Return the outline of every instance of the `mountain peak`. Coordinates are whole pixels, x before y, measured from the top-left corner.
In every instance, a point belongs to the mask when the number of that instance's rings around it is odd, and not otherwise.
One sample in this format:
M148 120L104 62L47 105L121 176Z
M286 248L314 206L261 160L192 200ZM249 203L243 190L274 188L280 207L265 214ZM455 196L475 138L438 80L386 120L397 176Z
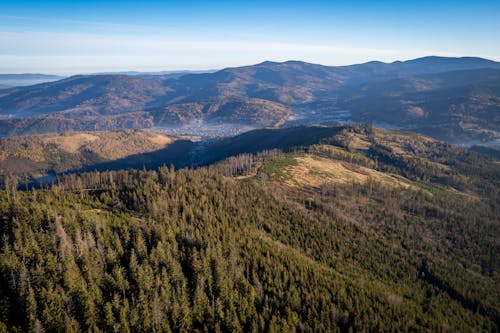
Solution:
M260 63L259 63L255 66L270 65L276 65L280 63L278 62L276 62L267 60L265 61L264 61Z
M427 56L409 60L402 62L405 63L459 63L476 64L480 63L489 64L498 64L498 62L484 58L468 56L464 57L450 57L438 56L430 55L432 56Z
M255 65L256 66L270 66L289 65L310 65L312 64L303 61L297 60L287 60L282 62L278 62L266 60L267 61L264 61Z

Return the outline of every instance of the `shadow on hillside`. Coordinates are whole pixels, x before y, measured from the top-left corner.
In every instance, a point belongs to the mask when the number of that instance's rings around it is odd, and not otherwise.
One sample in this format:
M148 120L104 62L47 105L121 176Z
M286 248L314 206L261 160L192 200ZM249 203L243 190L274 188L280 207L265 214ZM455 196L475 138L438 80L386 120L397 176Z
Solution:
M75 173L95 170L100 171L124 169L155 169L164 165L168 166L172 165L177 169L187 167L203 166L223 160L231 156L246 153L255 153L265 150L277 149L288 151L295 147L306 146L317 143L326 138L334 136L344 127L313 127L300 126L291 128L273 129L260 129L247 132L234 137L200 142L194 142L187 140L176 141L163 149L147 153L137 154L121 159L95 164L76 170L72 170L66 173Z
M90 165L77 169L68 170L62 174L52 174L48 177L41 178L34 181L30 186L40 187L56 181L59 175L70 174L85 172L130 169L156 169L162 166L173 166L177 169L188 167L198 167L218 162L232 156L245 153L256 153L266 150L279 149L286 152L291 150L295 147L308 146L316 143L320 143L323 139L334 136L342 130L345 126L331 127L313 127L299 126L290 128L274 129L262 129L250 131L237 136L223 139L197 142L186 140L178 140L163 149L151 152L133 155L118 160L102 162Z
M212 142L203 149L203 153L196 157L199 165L204 165L216 162L235 155L246 153L257 153L265 150L278 149L286 152L295 147L308 146L314 144L319 143L324 139L337 135L345 126L326 127L320 126L298 126L289 128L273 129L260 129L247 132L234 137L227 138Z
M190 166L190 161L189 157L195 143L188 140L178 140L162 149L146 153L136 154L120 159L94 164L75 170L71 170L66 173L74 173L92 171L100 171L126 169L140 169L144 168L149 169L155 169L164 165L168 166L173 165L177 168L180 168Z
M104 171L130 169L156 169L162 166L167 166L174 165L176 169L190 166L190 160L191 152L195 144L191 141L187 140L178 140L169 145L165 148L151 152L132 155L127 157L115 160L97 163L89 165L76 169L71 169L61 173L56 173L50 170L47 175L37 178L27 183L20 185L19 189L23 189L40 188L45 187L57 182L58 177L70 174L74 174L86 172L99 171Z

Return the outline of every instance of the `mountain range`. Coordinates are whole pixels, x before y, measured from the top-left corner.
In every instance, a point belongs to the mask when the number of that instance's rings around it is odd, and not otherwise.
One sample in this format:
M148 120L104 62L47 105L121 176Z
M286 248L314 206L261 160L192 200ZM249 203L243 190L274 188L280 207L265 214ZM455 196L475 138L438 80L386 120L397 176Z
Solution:
M372 62L356 65L331 67L297 61L279 63L267 61L256 65L224 69L216 72L167 75L125 75L121 74L79 75L48 83L0 90L0 132L3 136L61 132L69 130L106 130L180 126L195 121L249 125L256 127L278 127L300 124L329 124L340 121L366 123L410 130L427 134L453 143L496 142L500 139L500 63L480 58L467 57L461 58L427 57L408 61L388 63Z

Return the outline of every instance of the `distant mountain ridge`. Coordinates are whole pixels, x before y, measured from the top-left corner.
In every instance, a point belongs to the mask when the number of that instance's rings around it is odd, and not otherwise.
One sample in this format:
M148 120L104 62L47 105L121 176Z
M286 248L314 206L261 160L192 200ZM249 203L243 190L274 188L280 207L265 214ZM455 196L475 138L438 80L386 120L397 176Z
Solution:
M299 114L304 119L315 117L320 125L323 113L342 109L350 111L349 121L370 123L381 122L404 128L411 125L411 129L431 134L445 133L438 138L451 141L470 140L493 140L500 138L498 114L499 107L500 63L486 59L470 57L450 58L432 56L401 62L386 63L372 62L348 66L325 66L298 61L274 62L267 61L251 66L228 68L211 73L168 75L81 75L35 86L4 89L0 91L0 133L11 135L56 132L68 130L99 130L161 126L177 126L195 120L269 127L282 126ZM442 127L450 125L444 132Z
M59 80L64 78L64 76L54 75L49 74L27 73L21 74L0 74L0 86L3 85L6 87L27 86L41 83L54 81Z
M380 71L384 70L388 72L396 72L400 75L415 75L427 73L427 74L451 71L487 68L500 68L500 63L492 60L476 57L450 57L429 56L405 61L397 61L390 63L375 61L364 63L358 65L346 66L353 68L359 67L364 69L369 68Z
M59 79L63 78L63 76L50 74L30 73L23 73L19 74L0 74L0 80L17 80L21 79L25 80L32 79Z

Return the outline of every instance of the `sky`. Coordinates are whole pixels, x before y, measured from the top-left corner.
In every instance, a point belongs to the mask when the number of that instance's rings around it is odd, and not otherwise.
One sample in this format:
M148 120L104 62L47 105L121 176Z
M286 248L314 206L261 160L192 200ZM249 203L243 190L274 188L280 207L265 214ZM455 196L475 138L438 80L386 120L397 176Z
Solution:
M500 61L500 1L403 1L271 1L188 1L109 1L81 0L63 1L41 0L36 1L0 0L0 73L44 73L68 75L72 74L117 71L202 70L254 64L267 60L275 61L298 60L327 65L344 65L375 60L386 61L405 60L430 55L453 56L477 56Z

